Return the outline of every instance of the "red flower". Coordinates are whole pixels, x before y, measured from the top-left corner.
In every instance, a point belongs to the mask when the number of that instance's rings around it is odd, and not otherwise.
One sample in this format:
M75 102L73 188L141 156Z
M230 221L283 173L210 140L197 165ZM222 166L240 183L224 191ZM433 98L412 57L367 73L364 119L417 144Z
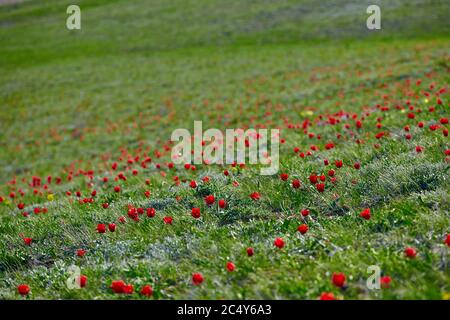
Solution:
M230 262L227 262L226 267L229 272L233 272L235 269L236 268L234 263Z
M361 210L360 216L365 219L368 220L372 217L371 216L370 208L368 208L364 209L362 212Z
M444 242L446 245L450 247L450 234L447 234L445 239Z
M22 210L25 206L25 204L24 203L20 203L17 205L18 209Z
M308 209L304 209L302 210L301 211L301 215L304 217L308 216L310 212Z
M343 273L333 273L332 277L332 281L335 286L341 288L345 285L346 277Z
M76 253L77 256L79 257L83 257L85 255L86 251L83 249L78 249Z
M195 180L192 180L190 183L190 187L193 188L197 188L197 184Z
M124 288L126 285L124 281L123 280L119 280L117 281L113 281L111 285L111 289L112 289L114 293L124 293Z
M417 254L416 250L415 249L411 247L407 247L404 251L406 256L409 258L415 258Z
M283 173L280 175L280 179L284 181L286 181L289 177L289 175L285 173Z
M246 249L247 255L250 257L254 255L254 249L251 247L250 247Z
M121 191L120 185L119 187L118 185L114 187L114 191L117 192L117 193Z
M144 192L145 197L148 198L149 198L151 194L152 193L148 190Z
M416 146L415 151L416 149L417 154L418 153L422 152L424 148L420 146Z
M316 183L316 187L319 192L324 192L325 186L326 185L322 183L318 183L317 185Z
M132 294L134 291L134 286L131 284L126 284L123 288L123 293L128 294Z
M300 180L296 179L295 178L292 182L292 187L296 189L300 188L301 184Z
M328 171L328 176L333 177L335 175L335 171L331 169L331 170Z
M204 198L206 204L209 205L213 205L215 202L215 197L213 195L209 195Z
M108 228L110 232L114 232L116 228L116 225L114 223L110 223L108 226Z
M155 216L156 212L157 211L153 208L147 208L146 211L147 217L150 217L151 218Z
M336 159L335 164L337 168L341 168L343 165L343 161L341 160L337 160Z
M354 168L357 170L361 169L360 168L360 163L354 163Z
M280 248L280 249L284 247L285 243L283 239L279 237L275 239L274 244L276 247Z
M33 239L28 237L24 237L23 240L25 244L25 245L30 246L33 240Z
M308 230L308 226L305 224L301 224L298 228L297 230L302 234L305 234Z
M260 194L257 192L252 192L254 193L250 194L250 197L254 200L259 200L260 198Z
M19 294L23 296L28 295L30 291L30 287L26 284L20 284L17 288Z
M329 292L323 292L322 294L321 292L320 300L336 300L336 299L333 293Z
M109 204L107 203L103 203L102 206L105 210L106 209L109 207Z
M105 224L98 224L97 227L97 229L96 229L98 233L104 233L106 232L106 228Z
M223 209L224 208L226 207L226 201L224 199L220 199L218 202L219 207Z
M390 286L391 281L391 277L389 276L384 276L380 278L380 283L382 288L385 289L389 288Z
M84 288L86 286L87 282L87 276L83 275L80 275L79 279L78 280L80 288Z
M125 223L126 222L126 218L124 216L120 216L118 219L119 222L121 223Z
M314 174L313 174L309 176L309 181L310 179L311 184L313 184L317 183L318 179L318 177Z
M141 290L140 293L140 294L148 297L152 296L153 292L153 288L149 285L144 285Z
M191 213L192 217L196 218L196 219L200 217L201 213L200 212L200 208L194 207L193 209L192 207Z
M165 224L169 224L171 225L173 221L173 218L169 216L167 216L163 218L163 220Z
M202 274L200 273L194 273L192 276L192 281L194 285L200 285L204 280L204 278Z

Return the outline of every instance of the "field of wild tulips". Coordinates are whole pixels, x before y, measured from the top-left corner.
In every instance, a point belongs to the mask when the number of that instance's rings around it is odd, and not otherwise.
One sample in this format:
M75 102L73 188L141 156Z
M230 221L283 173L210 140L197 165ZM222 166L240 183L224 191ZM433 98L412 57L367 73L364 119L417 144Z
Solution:
M10 1L0 7L0 299L448 299L450 295L449 253L450 249L449 144L449 4L444 1L390 1L382 5L382 30L370 33L365 26L367 1L216 1L80 1L82 30L65 29L67 1L34 1ZM203 121L204 128L277 128L281 129L280 170L275 176L260 176L258 166L247 164L222 165L172 164L170 134L175 128L192 128L195 119ZM369 266L380 268L380 289L368 289Z

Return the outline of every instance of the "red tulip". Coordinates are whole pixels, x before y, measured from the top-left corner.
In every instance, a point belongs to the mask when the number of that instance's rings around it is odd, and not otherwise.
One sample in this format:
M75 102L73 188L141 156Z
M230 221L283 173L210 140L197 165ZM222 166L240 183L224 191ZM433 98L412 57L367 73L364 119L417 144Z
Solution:
M370 208L368 208L364 209L362 212L361 210L360 216L367 220L368 220L372 217L371 216Z
M140 294L148 297L152 296L153 292L153 288L149 285L144 285L141 290L140 293Z
M105 224L98 224L97 227L97 232L100 233L104 233L106 232L106 228Z
M226 201L224 199L220 199L218 202L219 207L223 209L226 207Z
M213 195L209 195L204 198L206 204L209 205L213 205L215 202L215 197Z
M406 256L409 258L415 258L417 254L416 250L415 249L411 247L407 247L404 251Z
M390 286L391 281L391 277L389 276L384 276L380 278L380 283L382 288L385 289L389 288Z
M254 249L251 247L250 247L246 249L247 255L250 257L254 255Z
M84 288L86 286L87 282L87 276L83 275L79 275L81 276L79 277L78 281L80 288Z
M295 178L292 182L292 187L296 189L300 188L301 184L300 180L296 179Z
M87 252L83 249L79 249L76 251L76 255L79 257L83 257L85 254Z
M200 285L204 280L204 278L202 274L200 273L194 273L192 276L192 281L194 285Z
M322 294L321 292L320 300L336 300L336 299L333 293L329 292L323 292Z
M340 288L344 286L345 285L346 277L343 273L333 273L332 277L332 281L335 286Z
M25 245L30 246L33 240L32 238L26 237L22 239L24 240L22 241L24 241Z
M317 185L316 183L316 187L319 192L324 192L325 188L325 184L322 183L318 183Z
M116 228L116 225L114 223L110 223L108 226L108 228L110 232L114 232Z
M284 247L285 243L283 239L279 237L275 239L274 244L276 247L280 248L280 249Z
M163 218L163 220L165 224L169 224L171 225L173 221L173 218L169 216L167 216Z
M17 288L19 294L23 296L28 295L30 291L30 287L26 284L20 284Z
M200 208L194 207L193 209L192 207L191 213L192 217L196 218L196 219L200 218L201 213L200 212Z
M308 226L305 224L300 224L302 225L298 226L297 230L302 234L305 234L308 230Z
M234 263L230 262L227 262L226 267L229 272L233 272L235 269L236 268Z
M304 209L302 210L301 211L301 215L304 217L308 216L310 212L308 209Z
M250 196L254 201L255 199L255 201L260 199L260 194L257 192L252 192L254 193L250 194Z

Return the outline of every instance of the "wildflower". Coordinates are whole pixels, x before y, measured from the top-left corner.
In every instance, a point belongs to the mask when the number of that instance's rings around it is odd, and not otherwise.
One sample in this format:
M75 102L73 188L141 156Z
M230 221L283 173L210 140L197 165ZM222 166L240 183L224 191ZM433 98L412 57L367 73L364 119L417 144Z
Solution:
M112 289L114 293L122 293L124 292L124 288L126 285L124 281L123 280L119 280L117 281L113 281L111 285L111 289Z
M156 213L156 212L155 208L147 208L146 211L147 217L154 217Z
M406 257L411 258L415 258L417 254L416 250L415 249L411 247L407 247L404 251L404 252L406 256Z
M254 201L255 199L255 201L260 199L260 194L257 192L252 192L254 193L250 194L250 196Z
M295 178L292 182L292 187L296 189L300 188L301 184L300 180L296 179Z
M163 218L163 220L165 224L169 224L171 225L173 221L173 218L169 216L167 216Z
M252 247L248 247L246 250L248 256L250 257L254 255L254 249Z
M284 181L286 181L289 177L289 175L285 173L283 173L280 175L280 179Z
M200 273L194 273L192 276L192 281L194 285L200 285L204 280L204 278L202 274Z
M98 224L97 227L97 229L96 229L98 233L104 233L106 232L106 228L105 224Z
M20 284L17 288L19 294L23 296L28 295L30 291L30 287L26 284Z
M343 161L341 160L337 160L335 161L335 165L337 168L341 168L343 165Z
M110 223L108 226L108 228L110 232L114 232L116 228L116 225L114 223Z
M192 207L191 213L192 217L196 218L196 219L200 218L200 208L194 207L193 209Z
M333 293L329 292L325 292L321 293L319 300L320 299L321 300L336 300L336 299Z
M283 239L279 237L275 239L274 244L274 245L280 249L284 247L285 243Z
M333 273L332 277L332 281L335 286L341 288L345 285L346 277L343 273Z
M197 184L195 180L192 180L190 183L190 187L193 188L197 188Z
M118 185L114 187L114 191L118 193L119 191L120 193L121 189L119 185Z
M24 237L23 240L25 245L30 246L33 240L33 239L28 237Z
M320 192L324 192L325 186L326 185L322 183L318 183L317 185L316 183L316 189Z
M372 217L371 216L370 208L368 208L364 209L362 212L361 210L360 216L365 219L368 220Z
M233 272L235 269L236 268L234 263L230 262L227 262L226 267L229 272Z
M83 249L79 249L76 251L76 255L79 257L83 257L85 254L87 252Z
M78 283L80 287L80 288L84 288L86 286L87 282L87 276L83 275L80 275L79 280L78 278Z
M204 198L206 204L209 205L213 205L215 202L215 197L213 195L209 195Z
M300 224L302 225L298 226L297 230L302 234L305 234L308 230L308 226L305 224Z
M219 207L223 209L227 206L225 205L227 205L225 200L224 199L220 199L218 202Z
M152 296L153 292L153 288L149 285L144 285L141 290L140 293L140 294L148 297Z
M386 289L390 287L391 279L391 277L389 276L384 276L380 278L380 284L383 289Z
M302 209L301 211L301 215L304 217L308 216L310 212L308 209Z

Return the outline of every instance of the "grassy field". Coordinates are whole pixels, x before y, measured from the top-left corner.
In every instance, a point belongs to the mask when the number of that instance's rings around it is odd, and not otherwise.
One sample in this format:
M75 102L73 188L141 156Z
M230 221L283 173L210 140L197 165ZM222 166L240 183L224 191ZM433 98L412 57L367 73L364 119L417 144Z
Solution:
M449 1L312 1L107 0L77 1L81 9L81 30L66 30L66 8L72 1L29 0L0 6L0 299L313 299L329 297L340 299L450 299L449 245L450 209L448 110L450 30ZM281 129L280 170L276 176L260 176L258 166L195 165L195 170L170 165L170 133L177 128L192 128L195 120L202 120L204 128L277 128ZM375 2L382 9L382 30L366 30L366 7ZM384 286L378 290L367 289L368 266L380 267ZM77 265L87 284L73 290L66 285ZM133 293L117 293L110 288L114 280L133 285ZM22 298L17 286L27 284L31 291ZM152 297L139 293L146 284L152 286ZM192 277L199 272L205 281L195 286ZM216 197L214 205L206 205L204 198L209 195ZM367 220L359 214L368 207L372 215ZM200 219L190 215L193 207L200 208ZM284 248L274 246L275 238L283 238ZM99 233L97 224L106 224L106 233ZM294 179L302 181L299 189L291 186ZM249 197L255 191L261 195L259 201ZM153 218L146 214L151 207L157 212ZM224 209L217 206L220 199L227 201ZM308 231L302 234L297 227L307 225ZM318 191L322 176L325 191ZM144 209L135 218L134 208ZM236 270L226 270L231 261ZM115 232L107 229L114 222ZM164 217L174 218L170 225Z

